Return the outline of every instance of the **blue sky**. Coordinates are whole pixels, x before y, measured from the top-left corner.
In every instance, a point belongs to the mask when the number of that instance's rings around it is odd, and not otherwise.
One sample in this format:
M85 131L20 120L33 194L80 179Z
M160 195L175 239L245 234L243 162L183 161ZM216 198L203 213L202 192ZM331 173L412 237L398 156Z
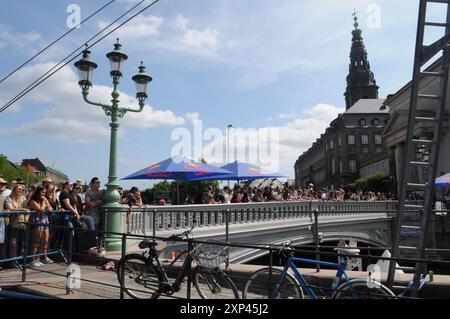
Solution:
M263 130L274 127L279 133L279 171L293 178L295 160L323 131L331 120L343 109L351 39L353 8L359 11L360 23L373 72L380 88L380 97L397 92L411 77L417 17L418 0L341 0L283 0L279 1L259 0L161 0L158 4L95 46L91 57L99 66L94 75L94 86L91 97L97 101L109 101L111 86L105 54L111 50L116 37L120 37L123 49L128 55L120 87L122 103L136 108L134 83L130 80L142 59L153 79L145 112L140 114L127 114L121 121L118 155L118 176L122 177L169 156L176 141L170 140L173 130L180 127L193 131L193 120L202 120L204 128L217 128L225 133L228 124L232 124L237 135L250 129ZM99 109L83 102L72 63L0 115L0 151L14 161L38 157L67 173L71 179L81 178L87 180L96 175L106 182L108 169L109 143L108 119ZM24 0L0 3L0 75L4 75L61 34L67 31L68 5L73 3L79 5L83 19L107 1ZM137 1L128 0L117 1L11 78L0 84L0 101L2 105L24 87ZM440 6L436 4L429 16L438 20ZM148 186L149 182L137 183L139 187Z

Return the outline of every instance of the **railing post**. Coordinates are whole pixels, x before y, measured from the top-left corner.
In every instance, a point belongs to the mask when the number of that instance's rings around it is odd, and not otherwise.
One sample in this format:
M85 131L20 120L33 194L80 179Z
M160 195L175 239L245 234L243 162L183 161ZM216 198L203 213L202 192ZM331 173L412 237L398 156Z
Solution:
M316 260L320 260L320 256L319 239L318 220L318 216L319 212L318 209L315 209L314 212L314 236L316 255ZM320 265L318 264L316 264L316 272L320 272Z
M229 225L230 213L230 209L227 209L226 211L226 215L225 218L226 216L225 220L226 218L225 225L226 226L225 233L225 240L228 244L229 240Z
M156 237L156 209L154 209L152 213L153 213L152 227L152 231L153 237Z
M126 244L127 236L126 234L122 234L122 256L121 261L123 262L125 261L126 249ZM120 299L124 299L124 292L123 285L125 276L124 271L122 271L121 275L120 288ZM123 270L125 267L122 267ZM120 263L118 266L120 267Z
M68 254L68 262L66 274L66 295L72 294L72 290L69 284L71 278L70 278L72 274L72 269L70 266L72 262L73 245L73 241L75 237L75 227L71 227L73 228L69 228L69 233ZM74 226L73 223L72 221L72 226Z
M272 244L269 244L269 274L268 285L269 299L273 299L272 292L272 277L273 271L272 273L273 261L273 257Z
M29 234L30 230L29 223L26 223L26 227L25 232L23 247L24 247L23 252L22 271L22 282L25 282L26 280L26 269L28 265L27 261L27 257L29 250L29 244L28 242L30 237ZM6 241L5 239L5 243L6 245Z
M187 296L186 296L188 300L191 299L191 292L192 274L192 263L189 263L187 266L187 277L188 275L187 282ZM192 250L192 241L190 238L188 241L188 247L189 255Z

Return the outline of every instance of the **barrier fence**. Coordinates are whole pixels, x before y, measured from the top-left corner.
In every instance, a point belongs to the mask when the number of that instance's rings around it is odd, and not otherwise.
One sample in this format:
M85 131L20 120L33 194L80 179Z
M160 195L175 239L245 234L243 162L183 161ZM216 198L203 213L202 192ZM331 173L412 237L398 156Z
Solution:
M67 265L71 264L72 260L82 257L86 260L93 260L107 262L111 259L100 256L92 256L85 252L74 249L79 244L77 240L88 234L99 242L104 238L115 236L121 240L122 249L116 260L121 258L129 252L128 247L130 243L146 239L167 241L170 237L163 235L170 231L183 230L191 227L195 224L196 229L216 226L223 229L226 241L213 243L219 246L267 251L269 269L275 268L274 261L280 249L280 245L263 244L259 245L229 241L229 227L234 224L253 223L269 223L277 220L306 219L311 222L314 244L296 246L295 253L314 256L317 261L321 258L349 258L348 254L342 254L332 251L322 251L334 249L336 246L321 245L319 235L321 219L332 217L361 215L368 216L384 216L388 218L395 216L397 202L383 202L361 203L365 211L357 210L355 203L347 203L343 206L338 203L326 203L305 202L303 203L289 203L283 208L279 205L287 203L269 203L268 207L252 204L244 207L217 205L213 207L192 205L188 207L148 207L130 210L126 209L114 213L122 214L123 225L128 228L126 233L118 233L99 231L93 231L81 228L71 228L66 226L66 222L71 216L66 212L60 212L65 216L56 223L49 224L50 231L59 235L46 254L47 256L60 257L62 262ZM28 221L21 224L27 225L23 231L22 244L23 249L19 255L11 256L0 255L0 266L13 262L22 270L22 282L27 281L27 269L31 268L26 261L32 258L45 255L44 253L30 254L30 240L33 229L42 225ZM391 248L389 247L345 247L349 249L359 249L368 253L360 254L356 257L371 262L375 260L394 261L398 263L406 263L421 262L427 265L430 259L420 260L409 258L397 258L381 257L379 251ZM102 285L118 290L120 298L126 298L123 288L120 284L110 284L80 277L81 281ZM228 270L228 274L237 284L241 289L248 276ZM211 244L209 240L188 239L175 241L185 244L189 248L199 244ZM5 219L29 213L32 217L35 212L4 212L0 214L0 219L5 225ZM185 298L191 299L191 269L188 268ZM313 288L324 292L329 291L330 286L322 286L312 285ZM450 261L433 261L433 265L450 266ZM7 229L3 249L10 244L9 234ZM427 249L430 253L444 251L450 253L450 249ZM446 209L437 209L435 213L448 214ZM42 272L48 272L44 268L32 268ZM177 266L173 272L179 271L179 265L173 264L172 267ZM183 298L179 295L172 295L171 298ZM417 214L417 211L411 210L409 214ZM68 278L72 275L68 273L64 276ZM319 263L315 270L320 271ZM70 288L66 287L69 293Z

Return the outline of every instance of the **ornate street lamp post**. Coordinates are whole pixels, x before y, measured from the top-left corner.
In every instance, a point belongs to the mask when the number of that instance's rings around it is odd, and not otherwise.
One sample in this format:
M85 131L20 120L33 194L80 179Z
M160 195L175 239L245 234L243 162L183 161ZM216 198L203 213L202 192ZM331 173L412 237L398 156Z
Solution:
M79 84L82 90L83 99L89 104L100 106L111 119L110 127L111 127L110 149L109 166L109 173L107 187L103 206L106 223L104 225L106 231L122 233L122 228L121 219L119 213L121 209L120 202L120 196L117 190L118 186L117 181L116 165L117 153L117 133L119 125L118 119L123 117L127 112L142 112L144 107L146 98L148 97L146 92L148 84L151 82L152 78L145 73L145 66L141 63L139 67L139 73L132 77L136 85L137 92L136 96L139 103L139 109L135 109L119 107L119 93L117 89L119 81L122 76L122 69L123 63L127 60L128 56L121 51L121 45L118 38L117 42L114 46L114 50L106 55L110 62L110 74L112 78L114 88L111 94L112 97L111 104L96 103L88 100L89 90L92 85L92 77L93 71L97 68L97 64L89 60L90 50L84 49L82 59L76 62L75 65L79 72ZM121 246L121 242L117 236L107 236L106 243L108 250L120 250Z

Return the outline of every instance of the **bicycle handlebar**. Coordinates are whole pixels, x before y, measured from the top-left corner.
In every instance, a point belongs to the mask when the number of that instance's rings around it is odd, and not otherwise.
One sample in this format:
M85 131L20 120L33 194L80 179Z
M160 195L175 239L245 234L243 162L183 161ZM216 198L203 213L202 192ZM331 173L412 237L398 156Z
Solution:
M182 240L189 237L187 236L192 232L193 226L192 228L183 232L179 234L175 234L169 237L166 241L177 241Z

